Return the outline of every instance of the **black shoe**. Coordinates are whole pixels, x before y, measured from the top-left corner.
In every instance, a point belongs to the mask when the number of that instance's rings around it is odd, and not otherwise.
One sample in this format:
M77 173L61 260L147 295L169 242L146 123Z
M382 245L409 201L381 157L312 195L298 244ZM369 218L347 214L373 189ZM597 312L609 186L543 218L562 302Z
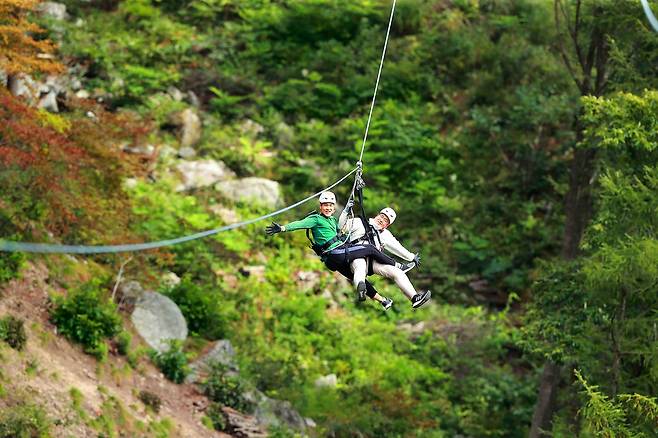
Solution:
M385 298L383 299L385 300L380 303L385 311L390 309L391 308L393 304L393 300L389 298Z
M413 308L417 308L421 306L430 300L431 296L431 292L428 290L429 291L419 293L412 298L412 306Z
M416 266L415 262L410 262L408 263L402 264L400 268L402 271L406 273L415 267L417 267Z
M357 287L358 301L365 301L366 299L366 283L362 281L358 283Z

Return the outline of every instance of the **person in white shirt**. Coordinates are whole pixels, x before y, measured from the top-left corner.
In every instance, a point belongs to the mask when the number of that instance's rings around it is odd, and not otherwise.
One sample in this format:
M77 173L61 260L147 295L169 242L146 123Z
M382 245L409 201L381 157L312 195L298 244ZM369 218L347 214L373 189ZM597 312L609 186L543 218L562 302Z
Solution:
M406 274L409 269L420 266L420 256L409 251L400 243L387 228L395 221L397 215L393 209L389 207L384 208L375 218L370 218L367 224L359 217L350 217L351 205L347 205L339 219L338 225L343 233L349 235L350 242L367 241L366 226L371 227L371 231L375 238L374 244L381 250L413 263L408 264L408 269L403 270L396 266L382 264L375 261L370 261L372 273L393 280L409 300L414 308L418 308L431 299L431 291L417 292ZM361 258L352 261L351 268L354 275L354 283L364 281L368 272L368 260ZM380 296L373 298L381 303L386 310L392 306L392 300ZM365 300L365 294L360 294L359 300Z

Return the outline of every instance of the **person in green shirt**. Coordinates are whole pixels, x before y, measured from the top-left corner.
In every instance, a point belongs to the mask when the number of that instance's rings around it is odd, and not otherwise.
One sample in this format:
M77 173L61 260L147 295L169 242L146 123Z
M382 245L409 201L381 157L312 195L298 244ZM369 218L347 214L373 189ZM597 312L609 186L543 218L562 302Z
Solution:
M332 192L322 192L319 198L320 208L320 213L312 213L303 219L292 222L284 226L274 222L266 228L266 233L270 236L278 233L294 231L302 229L309 230L313 237L313 250L318 254L325 265L332 271L337 271L354 282L354 277L350 267L352 261L358 259L371 258L384 265L402 266L389 256L383 253L373 245L367 243L351 244L346 242L347 238L339 233L338 221L333 215L335 211L336 197ZM358 282L355 286L359 297L366 295L382 303L388 302L388 299L379 295L371 283L366 280Z

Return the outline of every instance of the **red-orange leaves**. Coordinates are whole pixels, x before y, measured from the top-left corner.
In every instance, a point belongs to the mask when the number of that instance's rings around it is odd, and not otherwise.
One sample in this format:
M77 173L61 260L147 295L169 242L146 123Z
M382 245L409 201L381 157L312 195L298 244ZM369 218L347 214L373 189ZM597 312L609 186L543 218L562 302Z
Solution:
M0 191L4 202L0 214L11 218L18 230L45 228L63 241L94 240L98 243L127 239L131 207L120 185L130 167L117 146L124 137L129 137L132 132L130 123L112 114L105 113L99 108L94 109L96 116L92 119L84 115L88 111L73 111L70 116L53 115L30 107L4 90L0 90Z

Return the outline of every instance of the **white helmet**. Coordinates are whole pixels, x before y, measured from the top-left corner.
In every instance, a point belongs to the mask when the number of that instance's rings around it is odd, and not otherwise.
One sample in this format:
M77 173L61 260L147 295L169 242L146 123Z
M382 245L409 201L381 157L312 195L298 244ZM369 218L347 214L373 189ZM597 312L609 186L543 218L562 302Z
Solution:
M393 224L396 218L396 213L392 208L388 207L384 208L380 211L380 214L384 214L389 220L389 225Z
M332 192L326 191L328 192L322 192L319 197L319 202L320 204L325 203L331 203L336 204L336 197L334 193Z

